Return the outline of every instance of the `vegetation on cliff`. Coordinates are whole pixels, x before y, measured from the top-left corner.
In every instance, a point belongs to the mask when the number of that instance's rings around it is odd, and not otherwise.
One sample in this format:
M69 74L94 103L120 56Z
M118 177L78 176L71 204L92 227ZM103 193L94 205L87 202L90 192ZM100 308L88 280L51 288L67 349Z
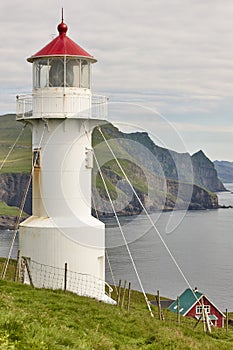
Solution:
M137 132L128 134L120 131L110 123L101 127L102 131L120 162L127 176L131 182L138 196L149 211L179 209L195 209L218 208L217 196L209 191L220 191L224 188L216 173L212 163L203 153L199 152L191 157L188 153L178 153L158 146L152 141L146 132ZM31 131L27 125L10 156L6 161L0 172L0 199L9 205L19 206L21 201L31 167ZM112 198L118 206L117 210L120 215L138 214L142 209L136 197L110 152L99 131L95 129L93 135L93 145L110 194ZM22 124L15 122L15 115L0 116L0 160L4 160L22 128ZM96 165L93 172L93 196L99 213L108 215L112 213L103 182ZM30 189L24 211L31 214L31 191Z
M112 125L106 124L101 127L104 136L108 141L109 145L114 152L126 174L132 184L140 199L149 211L160 210L183 209L197 209L218 208L218 203L217 196L210 192L214 189L220 191L225 189L218 177L211 161L203 155L199 164L196 156L192 157L187 153L182 154L162 148L154 144L147 133L133 133L127 134L120 131ZM120 210L120 214L135 214L141 211L142 209L115 160L98 129L95 129L93 135L93 143L96 155L100 162L101 168L104 175L109 192L116 203L121 201L127 204ZM107 200L107 195L103 183L100 178L98 169L94 168L94 181L93 188L96 188L99 198L95 191L95 201L100 209L100 214L108 213L109 207ZM203 178L199 175L203 173Z
M0 173L29 173L31 170L31 131L29 127L27 127L22 131L22 135L19 139L10 157L5 162L3 167L0 167ZM12 114L8 115L0 116L0 164L4 161L10 149L15 142L19 134L23 127L23 123L16 122L16 116Z

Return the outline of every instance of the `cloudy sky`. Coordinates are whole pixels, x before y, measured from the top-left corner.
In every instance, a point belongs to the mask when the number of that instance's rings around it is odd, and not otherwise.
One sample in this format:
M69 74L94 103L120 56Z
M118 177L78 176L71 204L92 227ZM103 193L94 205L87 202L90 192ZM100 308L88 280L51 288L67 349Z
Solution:
M95 92L110 96L110 120L116 118L116 104L120 110L118 124L130 124L141 130L148 131L161 144L176 150L193 153L202 149L211 160L220 159L233 161L233 4L232 0L121 0L85 0L16 1L18 0L1 1L0 8L1 38L0 73L0 114L15 112L15 95L31 92L31 64L27 63L26 59L47 44L57 33L56 27L61 17L61 9L63 5L65 21L69 27L68 36L78 43L97 58L99 62L93 66L93 88Z

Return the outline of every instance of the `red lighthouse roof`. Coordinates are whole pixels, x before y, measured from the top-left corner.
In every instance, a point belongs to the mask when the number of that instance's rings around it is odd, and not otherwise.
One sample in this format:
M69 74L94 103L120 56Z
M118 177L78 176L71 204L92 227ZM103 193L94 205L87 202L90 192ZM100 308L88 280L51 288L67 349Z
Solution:
M58 56L70 56L75 57L86 58L92 61L92 62L96 62L97 60L72 40L66 35L68 29L67 25L63 22L63 18L62 21L57 27L59 34L59 35L43 48L35 54L28 58L28 61L32 63L35 58L45 57Z

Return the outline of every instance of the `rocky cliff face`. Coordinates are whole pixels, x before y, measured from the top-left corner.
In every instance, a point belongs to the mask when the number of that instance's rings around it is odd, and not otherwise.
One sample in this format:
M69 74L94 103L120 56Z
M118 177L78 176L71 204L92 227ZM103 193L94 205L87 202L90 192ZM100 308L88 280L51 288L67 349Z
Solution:
M138 178L144 177L145 187L140 187L136 189L137 195L142 203L149 212L160 210L185 209L215 209L219 206L217 196L198 186L167 179L165 180L158 176L153 176L149 181L153 188L148 187L148 174L147 179L138 167L132 164L132 171L134 171L134 178L129 180L133 182ZM105 179L109 179L113 187L110 191L111 198L114 200L114 204L119 215L133 215L138 214L142 211L142 207L136 196L132 191L123 177L109 171L109 169L104 169L103 172ZM25 190L28 184L29 175L25 174L0 174L0 199L4 201L9 205L20 206ZM103 187L98 188L98 185L93 191L94 202L97 208L98 215L104 216L113 216L113 211L109 199ZM26 213L31 214L31 188L30 186L24 209ZM15 222L15 218L3 217L1 219L0 226L13 226ZM93 215L97 215L94 207L93 209Z
M154 143L146 132L137 132L128 134L121 132L112 125L107 124L101 128L107 139L114 139L119 141L115 143L115 148L119 150L119 146L123 149L119 153L128 160L130 155L139 164L153 173L160 175L168 179L195 184L213 192L224 191L225 189L217 174L214 165L206 156L202 151L200 151L191 156L187 153L179 153L159 146ZM103 142L103 140L96 130L94 134L96 144L97 142Z
M217 196L209 191L224 191L224 186L218 178L213 164L201 150L191 157L188 153L181 154L155 145L147 133L138 133L124 134L112 125L107 124L101 128L115 152L142 203L149 211L179 209L197 209L218 208ZM93 144L97 158L101 160L101 167L111 196L116 206L116 211L122 215L137 214L143 209L112 156L109 159L109 151L99 132L95 130L93 134ZM0 174L0 199L9 205L20 206L30 175L22 173ZM94 166L93 175L93 198L100 215L113 215L111 206L97 169ZM25 213L31 214L31 203L32 195L30 186L24 208Z
M195 185L180 183L173 180L167 180L167 192L156 191L156 194L153 196L143 193L137 190L137 196L132 193L127 197L123 198L124 202L120 197L121 204L126 203L115 209L119 215L133 215L141 213L143 210L141 202L148 212L161 211L166 211L175 209L190 210L217 209L218 207L218 198L216 194L211 194L206 190ZM102 189L100 196L95 196L95 202L97 205L98 216L113 216L114 214L106 194ZM96 216L96 212L93 207L92 215Z
M224 191L226 190L220 179L219 180L218 175L214 165L205 155L201 150L200 151L196 153L191 157L193 168L194 179L194 183L198 185L208 189L211 191L215 192L220 191Z
M220 161L216 160L215 162L214 160L214 165L217 172L218 176L221 180L223 182L228 183L232 183L233 181L233 162L225 161Z
M132 215L139 214L143 209L142 204L149 212L153 212L157 210L163 211L177 209L189 210L200 209L214 209L218 208L218 200L217 195L212 193L205 189L198 186L169 179L164 178L159 175L148 173L144 168L144 171L135 164L128 162L128 177L138 195L135 195L123 175L114 173L114 167L109 168L106 164L102 169L103 175L116 211L120 215ZM96 183L92 185L94 189L94 202L99 216L113 216L114 214L107 194L101 182L97 179ZM137 186L142 178L144 186ZM94 207L93 209L93 215L96 215Z
M7 205L20 207L21 202L23 198L25 189L27 188L29 179L29 175L28 174L20 173L8 173L4 174L0 174L0 200L4 201ZM29 214L31 214L31 201L32 197L31 192L31 185L30 185L28 193L24 207L24 211Z

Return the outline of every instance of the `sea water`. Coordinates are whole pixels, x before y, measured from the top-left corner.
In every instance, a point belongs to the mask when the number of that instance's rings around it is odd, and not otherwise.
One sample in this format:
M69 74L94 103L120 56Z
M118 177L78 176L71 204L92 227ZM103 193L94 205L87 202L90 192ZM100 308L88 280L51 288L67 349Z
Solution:
M151 215L153 224L144 213L137 216L119 218L123 227L121 232L114 218L105 219L106 227L106 243L108 258L106 262L106 281L118 284L119 278L123 281L131 282L132 288L140 290L142 286L146 292L155 294L159 290L160 294L175 299L186 287L196 287L205 294L219 307L223 310L227 309L233 311L233 209L217 209L219 210L184 211L156 213ZM13 231L0 230L0 256L7 256ZM233 205L233 184L225 185L231 192L223 192L218 194L220 204ZM16 257L18 248L17 238L11 256Z
M125 218L121 220L123 231L129 243L128 247L133 259L129 257L129 253L123 243L123 239L114 224L113 218L107 222L106 240L111 268L106 265L106 274L108 282L114 280L118 283L119 279L130 281L134 289L140 289L139 279L145 291L156 294L159 289L161 294L175 299L186 287L196 287L210 298L217 305L223 310L227 308L233 311L233 209L220 209L216 210L208 210L181 212L169 212L151 215L156 225L153 227L145 215L141 215L137 218ZM233 194L229 192L218 193L220 204L233 205ZM226 184L229 190L233 191L233 184ZM135 263L137 272L133 269L132 259ZM173 219L173 227L170 223Z

